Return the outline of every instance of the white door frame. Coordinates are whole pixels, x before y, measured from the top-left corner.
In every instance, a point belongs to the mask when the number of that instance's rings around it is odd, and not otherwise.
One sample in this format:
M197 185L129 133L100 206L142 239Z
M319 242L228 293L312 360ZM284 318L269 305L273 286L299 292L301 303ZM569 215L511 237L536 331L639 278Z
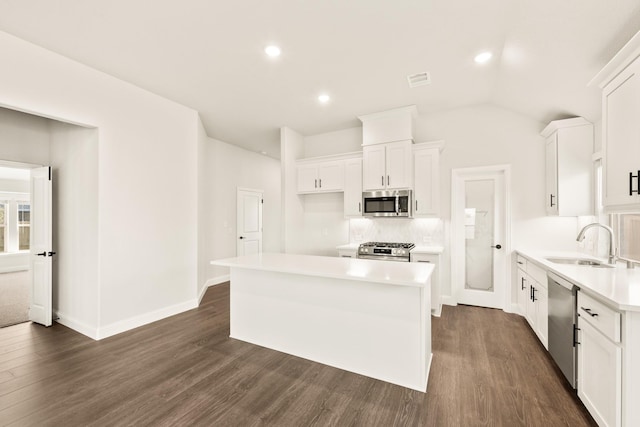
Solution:
M465 276L465 250L464 215L459 214L464 211L464 188L465 180L469 178L479 179L484 175L489 179L497 175L502 175L504 179L504 198L501 208L502 212L500 214L504 228L504 238L502 242L496 242L502 244L502 249L495 252L500 258L498 264L504 267L502 272L494 272L503 275L501 278L503 283L501 309L510 312L512 307L511 300L511 265L510 261L511 245L511 198L510 165L494 165L490 166L452 169L451 189L451 283L453 298L458 304L460 291L464 288Z

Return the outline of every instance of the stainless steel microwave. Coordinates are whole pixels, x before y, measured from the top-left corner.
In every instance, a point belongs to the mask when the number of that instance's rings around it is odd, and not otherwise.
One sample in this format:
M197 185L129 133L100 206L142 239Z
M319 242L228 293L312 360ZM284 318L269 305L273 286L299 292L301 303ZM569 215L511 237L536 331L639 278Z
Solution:
M412 194L411 190L382 190L380 191L371 191L363 192L363 216L368 217L412 217L412 202L411 200Z

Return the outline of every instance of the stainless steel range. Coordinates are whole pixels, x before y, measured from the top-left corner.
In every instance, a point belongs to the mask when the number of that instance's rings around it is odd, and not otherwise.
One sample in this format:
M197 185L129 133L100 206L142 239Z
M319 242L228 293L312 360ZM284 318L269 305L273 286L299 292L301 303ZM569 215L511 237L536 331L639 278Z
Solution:
M416 246L412 243L369 242L360 244L358 251L358 258L365 259L388 260L394 261L409 262L410 260L410 250Z

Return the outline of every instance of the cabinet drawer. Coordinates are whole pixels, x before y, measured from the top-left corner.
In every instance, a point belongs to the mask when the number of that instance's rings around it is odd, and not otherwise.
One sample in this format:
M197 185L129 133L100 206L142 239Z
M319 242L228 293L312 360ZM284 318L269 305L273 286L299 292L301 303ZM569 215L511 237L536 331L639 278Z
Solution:
M579 290L578 295L577 310L580 317L591 324L599 331L612 341L618 343L621 341L621 314L613 309Z
M543 269L532 263L527 263L527 274L534 280L542 287L546 290L548 287L547 280L547 272Z

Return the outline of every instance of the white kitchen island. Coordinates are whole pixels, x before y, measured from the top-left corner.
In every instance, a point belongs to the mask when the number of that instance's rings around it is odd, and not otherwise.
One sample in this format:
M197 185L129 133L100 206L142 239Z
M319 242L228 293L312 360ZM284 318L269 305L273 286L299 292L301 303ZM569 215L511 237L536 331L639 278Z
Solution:
M254 255L211 261L213 265L230 267L230 337L409 388L425 392L431 359L430 279L433 270L433 265L424 264L275 253L265 253Z

